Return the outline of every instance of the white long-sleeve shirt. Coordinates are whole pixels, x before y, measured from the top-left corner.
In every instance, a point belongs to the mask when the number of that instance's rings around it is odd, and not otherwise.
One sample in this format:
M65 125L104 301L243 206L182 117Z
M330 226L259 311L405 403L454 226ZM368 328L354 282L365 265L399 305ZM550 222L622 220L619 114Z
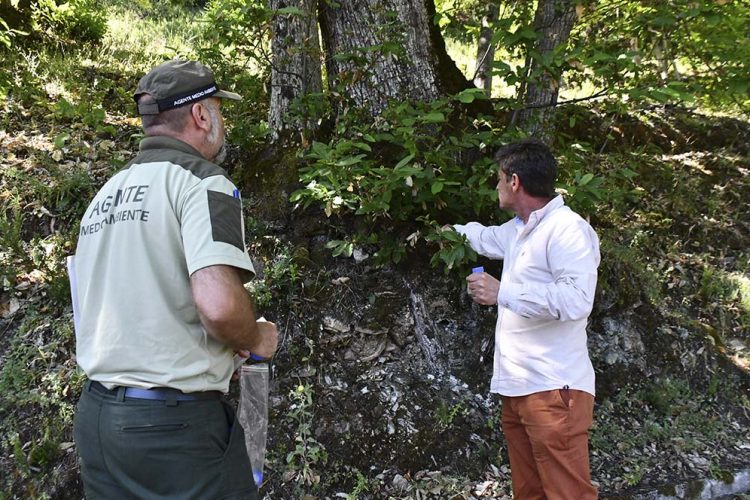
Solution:
M565 205L561 196L557 196L542 208L531 213L526 224L518 217L500 226L486 227L476 222L453 226L456 231L467 236L471 246L478 254L504 261L498 297L498 316L495 336L494 367L490 391L507 396L519 396L566 387L595 395L595 378L587 347L586 323L593 305L600 259L598 236L587 222Z

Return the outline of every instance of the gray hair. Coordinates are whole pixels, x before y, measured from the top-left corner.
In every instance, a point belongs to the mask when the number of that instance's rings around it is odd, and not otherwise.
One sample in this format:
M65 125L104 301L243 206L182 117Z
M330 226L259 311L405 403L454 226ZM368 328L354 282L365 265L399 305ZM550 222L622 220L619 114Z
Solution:
M147 136L151 130L158 128L162 128L175 133L181 133L185 128L187 119L191 113L192 108L191 104L167 110L154 115L141 115L142 126ZM152 104L156 100L149 94L144 94L138 98L138 104Z

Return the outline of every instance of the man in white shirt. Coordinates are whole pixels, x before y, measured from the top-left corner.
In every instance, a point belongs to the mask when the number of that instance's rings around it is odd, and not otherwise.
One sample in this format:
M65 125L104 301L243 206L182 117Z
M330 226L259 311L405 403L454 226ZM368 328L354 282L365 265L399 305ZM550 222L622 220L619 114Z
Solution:
M472 248L481 255L503 260L501 282L485 272L471 274L467 278L469 295L477 304L498 306L491 392L502 394L502 427L508 443L514 499L594 499L598 491L590 482L588 447L588 430L592 424L595 376L587 348L586 324L593 304L600 258L598 238L589 224L564 204L562 197L554 194L554 182L557 171L556 162L549 149L539 140L527 139L501 148L494 158L499 165L497 189L500 207L513 212L517 216L503 225L486 227L476 222L452 227L466 236Z

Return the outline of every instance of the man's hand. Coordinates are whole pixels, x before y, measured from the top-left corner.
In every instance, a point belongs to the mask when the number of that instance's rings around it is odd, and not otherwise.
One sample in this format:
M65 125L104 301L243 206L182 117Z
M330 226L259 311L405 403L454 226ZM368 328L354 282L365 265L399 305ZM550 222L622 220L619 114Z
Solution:
M501 282L485 272L473 273L466 277L468 284L467 290L469 295L474 302L483 305L495 305L497 302L497 297Z
M258 320L256 323L258 330L259 341L253 349L251 353L266 359L271 358L276 351L278 344L278 333L275 323L264 320Z
M233 352L244 360L254 355L260 358L266 359L270 359L276 351L278 342L278 334L276 324L261 318L256 321L258 332L258 338L257 347L252 351L244 349L237 349Z

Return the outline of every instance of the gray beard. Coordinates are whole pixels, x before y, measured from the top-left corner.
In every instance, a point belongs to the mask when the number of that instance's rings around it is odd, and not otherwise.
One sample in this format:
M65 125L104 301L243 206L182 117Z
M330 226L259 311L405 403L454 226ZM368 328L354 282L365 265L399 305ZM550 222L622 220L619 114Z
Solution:
M226 141L224 141L220 149L212 160L214 164L220 165L226 160L227 154L227 148Z

